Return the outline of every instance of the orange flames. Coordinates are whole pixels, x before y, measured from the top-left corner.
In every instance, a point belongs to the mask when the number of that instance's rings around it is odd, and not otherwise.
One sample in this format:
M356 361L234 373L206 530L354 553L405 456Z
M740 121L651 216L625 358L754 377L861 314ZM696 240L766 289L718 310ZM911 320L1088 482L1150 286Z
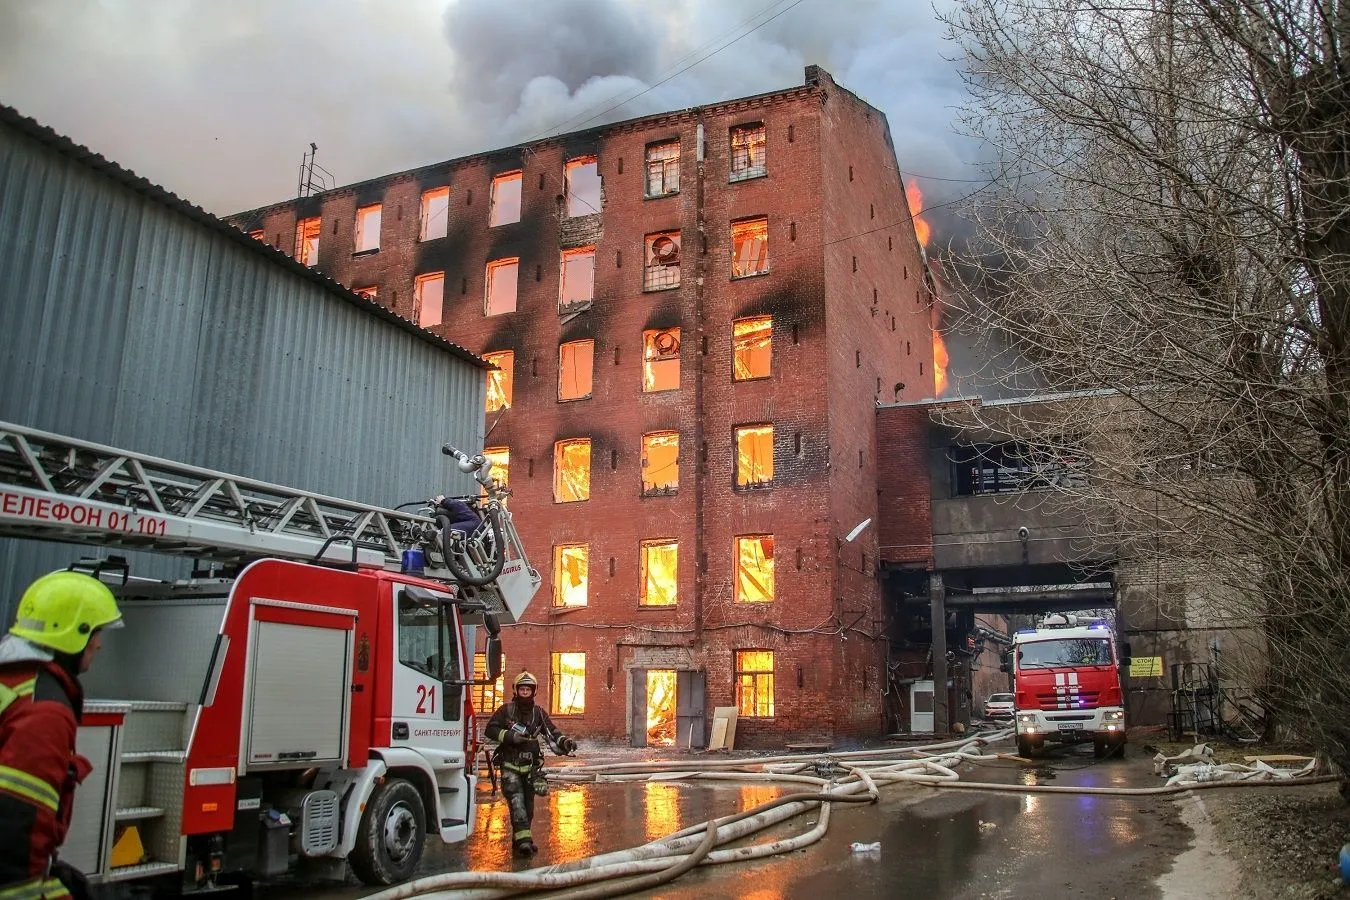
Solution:
M947 370L949 362L949 355L940 332L934 329L933 334L933 358L935 397L941 397L946 391L948 384Z
M916 180L912 179L906 183L906 197L913 220L916 236L918 241L922 247L927 247L931 234L931 225L922 217L923 205L923 195Z

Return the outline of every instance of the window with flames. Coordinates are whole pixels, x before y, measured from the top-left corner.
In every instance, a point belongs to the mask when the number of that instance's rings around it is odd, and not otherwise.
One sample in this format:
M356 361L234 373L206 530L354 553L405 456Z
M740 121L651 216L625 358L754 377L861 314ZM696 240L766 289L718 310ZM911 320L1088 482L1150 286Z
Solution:
M760 217L733 222L731 226L732 250L732 278L741 278L766 274L769 270L767 255L767 218Z
M301 220L296 225L295 258L306 266L315 266L318 262L319 241L321 229L321 222L319 217L314 217Z
M678 564L678 543L674 540L654 540L643 542L641 546L641 585L639 602L641 606L674 606L677 600Z
M554 566L553 579L554 591L553 606L559 608L585 607L588 601L589 555L589 544L561 544L554 548Z
M508 447L485 448L483 455L492 464L489 474L491 479L499 489L505 490L509 488L510 452Z
M771 424L743 425L735 429L735 439L737 459L736 476L736 488L757 488L770 486L774 476L774 447L773 440L774 430Z
M646 235L646 256L643 291L656 291L679 288L681 279L680 232L675 231Z
M514 351L501 351L483 354L484 360L498 368L487 371L486 412L494 412L511 407L513 388L513 371Z
M572 439L556 442L554 449L554 500L558 503L565 503L585 501L590 499L591 459L591 439Z
M679 389L680 383L680 328L669 329L649 330L643 332L644 357L643 376L643 391L647 393Z
M733 380L740 381L770 377L772 368L772 318L765 316L738 320L733 323Z
M552 715L579 715L585 712L586 655L584 652L556 652L551 654L551 681L550 704Z
M748 535L736 537L734 546L736 567L735 602L769 602L775 598L774 570L774 537L770 535Z
M736 703L739 716L757 718L774 717L774 652L766 650L736 650L735 655Z
M642 435L642 492L644 496L675 494L678 488L679 478L679 433L673 432L655 432Z

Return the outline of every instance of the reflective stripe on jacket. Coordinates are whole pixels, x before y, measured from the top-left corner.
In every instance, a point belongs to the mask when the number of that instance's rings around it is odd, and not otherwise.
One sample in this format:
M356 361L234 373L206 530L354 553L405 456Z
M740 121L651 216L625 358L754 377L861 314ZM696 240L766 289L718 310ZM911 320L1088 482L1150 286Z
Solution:
M84 697L78 681L53 661L26 661L0 665L0 900L35 900L70 896L60 882L48 878L49 864L63 842L69 827L76 787L93 766L76 752L76 735Z

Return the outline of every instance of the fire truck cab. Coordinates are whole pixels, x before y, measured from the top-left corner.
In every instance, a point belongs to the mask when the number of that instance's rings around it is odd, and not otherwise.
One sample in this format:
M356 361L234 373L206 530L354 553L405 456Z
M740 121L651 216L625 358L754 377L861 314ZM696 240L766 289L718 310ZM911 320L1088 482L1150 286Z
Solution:
M1120 660L1112 631L1105 622L1094 622L1085 626L1068 626L1064 617L1048 617L1041 627L1016 632L1006 665L1014 675L1014 717L1018 753L1028 757L1042 750L1048 742L1071 744L1091 741L1099 758L1120 750L1126 742L1124 708L1119 669Z

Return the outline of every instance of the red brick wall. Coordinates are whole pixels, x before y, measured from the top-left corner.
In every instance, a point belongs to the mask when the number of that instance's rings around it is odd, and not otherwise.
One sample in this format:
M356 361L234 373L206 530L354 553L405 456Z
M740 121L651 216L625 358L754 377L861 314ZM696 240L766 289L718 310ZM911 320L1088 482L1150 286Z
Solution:
M512 506L525 545L546 583L525 616L504 638L509 676L529 667L549 697L550 652L587 653L586 713L559 724L577 735L621 739L629 733L631 668L693 668L707 672L707 710L735 703L732 673L735 649L767 649L775 652L775 717L740 721L737 744L748 746L876 733L880 729L881 621L876 574L879 526L876 398L894 400L894 382L905 381L902 397L925 396L916 362L931 365L926 302L909 296L920 284L918 254L883 118L822 75L819 85L630 123L396 175L236 218L242 228L265 227L265 239L293 251L296 215L323 214L319 266L350 287L378 286L378 301L411 318L414 277L433 270L446 272L442 335L477 352L515 351L513 407L488 417L488 446L510 446ZM766 605L733 602L734 537L754 532L775 535L776 600ZM679 604L669 609L638 608L639 545L651 538L676 538L680 546ZM593 308L564 324L557 311L561 250L581 233L594 236L597 283ZM732 381L731 321L765 313L774 316L772 377L740 383ZM775 476L770 489L735 490L734 426L762 421L775 426ZM681 432L679 491L675 496L640 498L640 436L667 428ZM642 394L642 330L672 325L682 327L681 390ZM592 442L591 500L557 505L551 497L554 441L589 436ZM552 547L580 540L591 544L588 607L564 611L552 609ZM578 155L597 155L604 182L603 215L577 220L560 217L564 161ZM682 286L673 292L642 292L644 235L676 227L682 230ZM732 281L730 221L760 214L768 218L770 274ZM595 339L594 395L585 401L557 402L558 343L581 338ZM767 177L729 184L729 128L755 121L767 126ZM678 135L682 144L681 193L674 197L644 200L644 147ZM518 312L484 318L484 264L504 256L520 256ZM491 177L523 168L521 222L488 228ZM420 191L451 184L449 236L418 242ZM379 252L352 256L355 209L370 202L384 202ZM699 239L696 133L704 128L703 239ZM700 623L694 617L700 523L706 560ZM878 521L854 544L838 545L847 530L869 515ZM695 502L695 477L704 475L702 517Z
M880 555L884 562L932 566L931 493L928 465L929 409L924 406L882 408L876 413L880 450L877 485L880 522Z

